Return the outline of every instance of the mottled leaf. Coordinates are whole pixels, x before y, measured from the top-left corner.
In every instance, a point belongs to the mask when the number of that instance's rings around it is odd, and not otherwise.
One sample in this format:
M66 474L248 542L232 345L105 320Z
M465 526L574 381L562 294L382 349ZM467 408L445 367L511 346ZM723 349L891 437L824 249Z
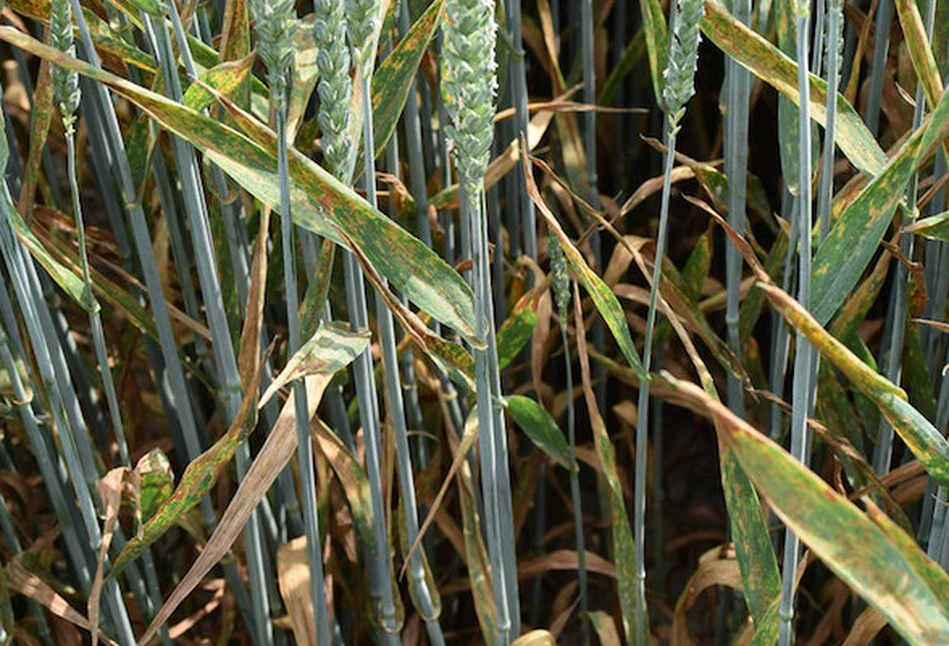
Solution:
M513 419L535 445L550 457L569 471L575 471L577 468L572 458L569 446L563 432L549 413L534 400L524 396L511 396L503 399L502 403Z
M345 246L342 230L359 246L371 263L407 297L438 320L455 329L466 338L475 342L473 295L466 282L429 248L390 220L304 155L291 149L289 168L293 217L296 224ZM68 56L8 27L0 27L0 38L36 55L96 80L135 103L165 128L187 140L266 205L278 210L280 201L275 138L270 130L232 104L226 104L232 115L256 126L255 133L267 139L262 143L253 141L221 123L141 87Z
M770 301L793 327L805 335L824 357L830 361L851 380L858 390L873 401L913 453L926 467L931 476L943 486L949 486L949 443L930 421L908 402L905 392L869 367L842 343L830 335L800 304L777 287L761 284Z
M944 605L945 590L949 588L949 576L936 568L927 568L925 576L916 570L926 557L912 539L907 537L894 540L894 533L903 531L890 524L884 531L846 498L833 489L784 450L692 384L677 382L679 387L706 405L714 418L722 440L730 445L745 470L780 518L825 564L857 593L884 615L907 640L915 644L935 644L949 641L949 616Z

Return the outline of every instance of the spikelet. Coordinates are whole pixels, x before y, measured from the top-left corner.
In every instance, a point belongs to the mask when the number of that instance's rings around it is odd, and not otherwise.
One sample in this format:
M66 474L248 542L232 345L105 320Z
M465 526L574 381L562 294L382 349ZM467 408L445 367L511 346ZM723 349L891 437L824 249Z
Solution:
M553 232L548 231L548 255L550 259L551 287L559 316L561 320L561 325L567 325L568 304L570 299L570 286L567 270L567 265L563 249L557 237Z
M494 101L497 88L495 52L496 26L494 15L494 3L490 0L447 0L445 4L445 22L443 30L441 93L451 122L447 127L447 134L454 148L456 164L470 196L480 194L483 179L488 163L493 134Z
M317 118L322 132L322 146L325 163L331 172L342 181L348 184L354 159L354 145L349 134L351 118L350 99L352 92L352 82L350 77L351 57L346 41L346 20L341 0L314 0L315 21L313 34L317 50L317 66L320 78L317 88L321 103Z
M670 38L670 50L667 67L664 73L665 85L663 91L663 97L670 126L676 130L685 110L685 106L694 93L694 77L696 69L700 39L700 23L704 10L704 0L678 0L678 8L674 28Z
M376 49L382 24L381 6L379 0L345 0L346 30L352 50L353 61L360 70L363 76L368 78L372 71Z
M293 56L292 39L299 20L296 17L294 0L253 0L250 5L256 22L255 31L257 35L257 54L268 70L268 80L275 93L275 105L280 106L284 100L287 81L287 74L291 65Z
M78 108L81 94L79 87L78 73L63 68L57 65L52 66L52 82L54 91L67 131L71 132L76 118L75 113ZM70 56L75 56L75 47L73 33L72 12L69 0L53 0L51 4L50 26L51 30L51 43L54 48L65 53Z

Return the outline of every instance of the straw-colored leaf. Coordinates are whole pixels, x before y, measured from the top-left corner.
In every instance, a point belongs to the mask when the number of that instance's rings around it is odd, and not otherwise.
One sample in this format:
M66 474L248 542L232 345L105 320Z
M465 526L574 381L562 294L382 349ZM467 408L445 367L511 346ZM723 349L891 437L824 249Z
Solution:
M286 606L296 643L302 645L316 646L317 640L315 628L316 624L314 614L310 583L311 574L307 558L306 543L306 536L301 536L280 546L277 551L277 578L280 592Z
M613 615L601 610L589 612L588 618L599 640L601 646L620 646L622 643Z
M537 629L523 635L512 642L511 646L556 646L557 642L553 635L548 630Z
M23 564L19 558L15 558L6 564L4 571L9 589L36 601L49 610L51 614L85 630L91 631L91 625L88 619L71 607L69 602ZM102 641L110 646L114 646L116 642L100 634Z

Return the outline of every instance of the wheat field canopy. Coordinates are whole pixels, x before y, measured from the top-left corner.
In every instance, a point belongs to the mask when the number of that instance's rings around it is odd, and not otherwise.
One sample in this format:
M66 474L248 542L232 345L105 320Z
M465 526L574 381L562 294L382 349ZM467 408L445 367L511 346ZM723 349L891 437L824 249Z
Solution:
M0 12L0 166L0 644L156 644L602 646L949 644L949 208L947 204L949 4L935 0L535 0L6 0Z

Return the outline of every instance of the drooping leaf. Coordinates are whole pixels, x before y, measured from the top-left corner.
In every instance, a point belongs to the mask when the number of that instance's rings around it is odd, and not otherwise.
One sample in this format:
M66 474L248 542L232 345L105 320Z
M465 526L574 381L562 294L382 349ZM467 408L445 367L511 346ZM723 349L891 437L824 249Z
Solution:
M219 561L237 538L253 510L295 452L297 444L295 410L292 393L282 408L278 420L221 518L220 523L203 550L154 618L139 643L145 645L212 567ZM349 365L367 346L368 342L365 336L339 331L324 326L323 333L329 338L325 346L330 357L320 361L326 371L305 378L309 417L314 414L334 374Z
M537 447L569 471L577 470L573 461L568 444L563 432L549 413L534 400L524 396L510 396L503 399L503 405L514 420Z
M475 341L473 295L466 282L429 248L376 210L307 157L292 149L289 164L293 219L298 225L346 246L341 230L355 242L377 270L411 300L438 320L455 329L467 339ZM137 105L165 128L188 141L267 206L279 209L279 184L277 174L276 143L274 133L232 104L227 104L231 115L256 125L256 133L267 138L263 145L210 118L127 81L68 56L8 27L0 27L0 38L36 55L102 83Z
M796 63L781 52L757 33L734 18L718 0L705 0L706 13L701 25L704 34L726 54L740 63L747 69L797 104L799 100ZM842 96L838 94L837 104L835 141L847 158L861 171L871 176L876 175L887 162L887 157L856 111ZM821 125L826 125L826 83L812 74L810 80L810 116Z
M949 486L949 443L930 421L908 402L904 391L873 370L842 343L833 337L795 300L775 286L761 284L762 288L772 303L793 327L804 334L826 359L830 361L853 382L854 386L874 403L917 458L925 465L927 470L936 481L944 486Z
M648 378L631 337L625 315L614 293L591 268L563 230L556 218L544 201L537 188L525 158L523 166L527 190L532 200L545 219L549 228L557 237L563 249L568 265L589 294L615 339L624 357L641 378ZM522 141L522 153L526 156L525 145Z
M262 372L262 361L255 368L254 377L242 404L229 429L213 446L188 464L175 491L144 524L138 533L127 542L125 547L113 563L108 579L115 579L125 566L136 558L188 512L195 507L212 488L218 477L257 422L257 398Z
M915 233L924 237L935 240L949 241L949 210L936 215L930 216L919 220L904 229L905 233Z
M845 497L838 493L784 450L692 384L677 381L680 388L706 405L716 422L716 428L724 441L731 446L744 469L778 515L825 564L858 594L885 616L904 638L915 644L934 644L949 641L949 614L944 606L945 589L949 589L949 576L937 568L927 567L924 575L916 569L926 558L913 539L907 537L894 540L898 528L890 523L883 530Z

